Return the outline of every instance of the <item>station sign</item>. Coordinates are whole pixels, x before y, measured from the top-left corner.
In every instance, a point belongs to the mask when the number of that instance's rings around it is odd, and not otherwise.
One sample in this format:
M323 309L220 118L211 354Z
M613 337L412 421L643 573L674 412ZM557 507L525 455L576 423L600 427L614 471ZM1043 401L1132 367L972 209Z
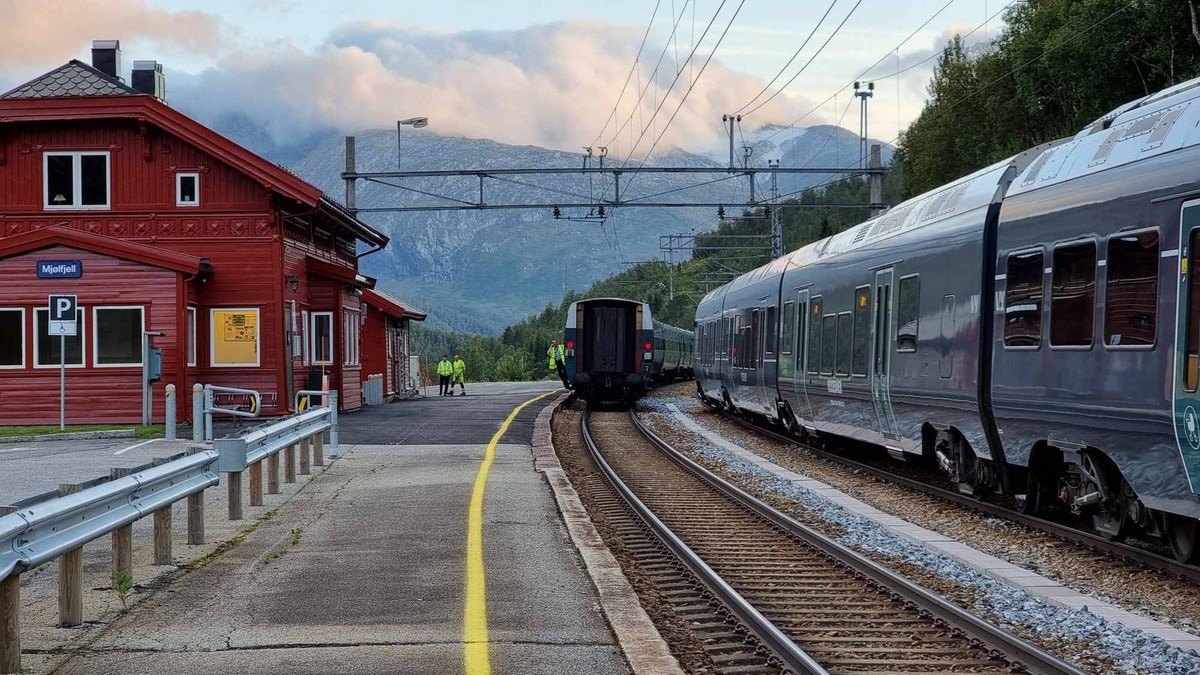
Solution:
M48 331L49 335L72 337L77 335L77 295L49 295L49 314Z
M39 260L37 263L37 277L45 279L62 278L82 278L82 262L79 260Z

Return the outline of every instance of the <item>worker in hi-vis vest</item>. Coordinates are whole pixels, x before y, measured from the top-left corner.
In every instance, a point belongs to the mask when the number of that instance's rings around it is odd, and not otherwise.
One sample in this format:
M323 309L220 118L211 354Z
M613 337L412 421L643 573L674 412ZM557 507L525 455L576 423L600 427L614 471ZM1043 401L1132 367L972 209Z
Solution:
M437 374L439 375L440 391L441 396L451 395L451 391L452 385L451 378L453 371L453 366L447 355L444 354L437 366Z
M450 388L450 395L453 396L453 385L458 384L461 388L461 395L465 396L465 375L466 365L460 356L456 354L452 366L452 382Z
M571 386L568 380L565 361L565 351L562 345L554 338L547 353L549 361L549 368L552 372L556 371L564 386L570 390Z

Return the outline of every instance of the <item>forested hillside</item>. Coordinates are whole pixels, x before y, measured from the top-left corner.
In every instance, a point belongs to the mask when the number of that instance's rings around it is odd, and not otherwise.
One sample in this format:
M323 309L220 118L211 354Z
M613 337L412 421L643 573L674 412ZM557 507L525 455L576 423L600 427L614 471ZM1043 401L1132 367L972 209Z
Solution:
M885 180L884 203L895 204L1036 145L1070 135L1122 104L1200 75L1200 30L1189 0L1030 0L1013 4L1005 14L1006 28L992 43L969 47L956 37L943 51L930 84L927 107L899 139L899 147ZM544 356L551 338L561 337L567 306L578 298L602 296L625 297L650 302L658 320L690 329L696 305L705 292L733 273L747 271L768 261L767 251L698 250L691 260L672 266L659 262L636 265L507 328L499 339L421 329L416 332L418 351L435 361L440 353L460 353L469 364L471 380L544 378L550 376ZM866 209L822 208L821 203L867 203L868 189L862 178L829 181L785 200L780 208L786 250L791 251L841 231L869 217ZM769 234L769 218L761 211L717 222L709 235L698 237L698 246L722 243L721 234Z

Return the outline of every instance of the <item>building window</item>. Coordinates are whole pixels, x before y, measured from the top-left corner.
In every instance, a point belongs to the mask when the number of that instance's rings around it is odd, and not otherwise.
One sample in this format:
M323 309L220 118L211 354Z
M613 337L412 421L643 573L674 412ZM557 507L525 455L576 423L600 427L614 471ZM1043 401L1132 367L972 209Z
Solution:
M1093 339L1096 263L1096 244L1092 242L1057 247L1053 254L1051 314L1051 346L1090 346Z
M260 335L258 329L260 311L256 308L224 308L210 310L210 364L214 367L243 367L260 365L259 355Z
M70 210L101 210L110 208L110 156L108 152L47 152L43 154L44 166L44 208Z
M176 176L176 205L180 207L196 207L200 205L199 193L200 179L200 173L178 173Z
M1009 254L1007 262L1004 319L1004 344L1008 347L1032 347L1037 348L1040 344L1041 332L1041 308L1043 293L1043 255L1041 251Z
M197 365L197 309L194 307L189 307L187 311L187 365L193 367Z
M139 307L94 307L93 352L93 359L95 367L142 366L143 308Z
M824 375L833 375L836 350L836 339L837 315L829 314L822 317L822 339L820 372Z
M344 310L343 321L343 345L344 365L351 366L355 366L359 365L359 326L360 316L359 312L350 310Z
M58 367L60 363L64 338L57 335L49 335L49 309L35 309L35 365L41 367ZM84 363L83 348L85 331L84 312L81 307L77 312L76 323L76 335L65 337L65 364L70 367L82 367Z
M1105 344L1109 346L1154 346L1156 334L1157 286L1159 270L1159 236L1155 230L1133 234L1118 235L1108 240L1105 315Z
M920 311L919 278L917 274L900 279L898 291L897 334L897 340L896 347L898 352L913 352L917 349L918 328Z
M311 317L311 345L309 351L312 365L333 365L333 312L312 312Z
M863 286L855 289L855 301L853 313L853 350L851 368L852 375L865 375L868 359L869 336L870 324L869 286Z
M849 376L851 363L852 329L852 318L850 312L838 314L836 374L840 376Z
M24 309L0 309L0 369L19 368L25 368L25 314Z

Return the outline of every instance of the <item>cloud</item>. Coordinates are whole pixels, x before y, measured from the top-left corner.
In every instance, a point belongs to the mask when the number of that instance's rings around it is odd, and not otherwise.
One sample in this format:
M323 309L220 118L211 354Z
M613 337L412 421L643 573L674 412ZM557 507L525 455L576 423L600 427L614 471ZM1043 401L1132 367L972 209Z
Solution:
M277 143L285 143L317 130L333 128L343 131L392 127L398 118L426 114L438 133L573 150L592 141L604 126L636 53L640 28L578 20L509 31L439 32L381 21L366 21L336 28L325 43L311 52L287 47L222 54L212 68L168 85L173 104L207 121L238 113L262 124ZM720 115L739 108L762 88L763 80L730 70L713 59L655 151L677 146L692 149L713 146L721 134ZM648 44L615 118L597 144L608 142L634 109L639 82L648 89L638 111L609 151L624 156L648 124L635 155L649 149L689 87L687 63L669 95L665 94L677 74L670 53L651 79L661 49ZM789 121L812 104L808 96L785 94L754 116L753 126ZM698 54L691 70L698 73L704 54ZM651 123L652 112L666 96L656 121Z
M219 20L210 14L198 11L174 12L151 7L145 0L0 0L0 23L8 28L0 45L0 65L20 70L63 62L83 45L89 45L92 39L132 39L143 38L199 54L214 54L221 44L222 31Z

